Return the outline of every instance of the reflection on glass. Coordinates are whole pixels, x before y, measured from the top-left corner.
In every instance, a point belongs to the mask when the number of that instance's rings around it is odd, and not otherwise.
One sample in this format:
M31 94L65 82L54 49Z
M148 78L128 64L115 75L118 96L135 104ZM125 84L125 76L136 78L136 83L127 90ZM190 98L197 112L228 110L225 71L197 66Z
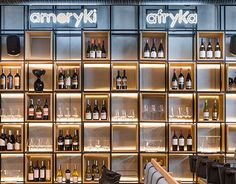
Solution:
M142 143L143 147L142 145L141 150L144 150L146 152L153 152L164 151L165 148L163 146L163 140L159 139L157 140L144 140Z
M170 121L188 121L192 120L193 116L192 115L192 107L184 106L171 106L170 109L169 115Z
M59 122L68 121L66 122L70 121L74 122L75 121L81 121L80 114L79 110L75 107L74 107L71 109L70 107L62 108L60 105L57 109L57 121Z
M154 104L148 105L149 104L144 104L142 114L142 119L145 120L164 120L165 118L165 112L164 105L162 104L158 105Z
M113 113L113 115L114 113L113 120L118 121L124 121L128 120L130 121L134 121L136 120L136 116L135 111L134 109L126 110L127 109L118 110L120 109L115 109Z
M28 147L29 151L52 151L52 143L50 138L30 138L29 141Z
M198 151L201 152L219 152L220 150L220 143L221 137L219 136L199 136L198 139L198 144L199 146Z
M23 115L22 111L18 108L14 108L8 107L10 108L2 108L2 114L0 115L3 122L23 122Z
M109 142L111 142L107 139L96 139L94 136L92 139L91 137L88 141L88 145L87 146L86 144L84 149L87 151L108 151L110 150L110 146Z
M23 181L22 172L21 170L7 170L3 169L2 171L1 169L1 181L4 182L19 182Z

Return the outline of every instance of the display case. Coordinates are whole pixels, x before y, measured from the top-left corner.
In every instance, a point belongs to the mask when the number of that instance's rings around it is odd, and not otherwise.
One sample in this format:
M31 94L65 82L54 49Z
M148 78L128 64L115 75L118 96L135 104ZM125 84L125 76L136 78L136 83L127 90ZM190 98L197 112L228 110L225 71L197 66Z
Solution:
M226 141L226 149L227 153L234 153L236 144L235 137L236 125L234 124L227 124L226 127L226 136L227 134Z
M234 62L230 63L232 62L228 62L227 64L226 62L226 90L229 91L236 91L236 86L235 82L236 80L235 76L236 78L235 74L236 68L236 63Z

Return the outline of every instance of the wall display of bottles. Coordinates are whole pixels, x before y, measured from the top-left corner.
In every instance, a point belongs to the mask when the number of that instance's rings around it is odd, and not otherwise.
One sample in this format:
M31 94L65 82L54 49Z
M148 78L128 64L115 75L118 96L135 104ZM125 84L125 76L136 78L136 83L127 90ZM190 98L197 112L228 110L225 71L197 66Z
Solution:
M235 68L236 64L230 60L225 61L225 54L229 51L225 38L229 34L222 31L196 31L190 35L183 30L183 34L171 30L161 31L154 28L149 30L138 29L138 33L133 30L113 30L115 24L111 22L111 30L101 28L99 22L97 27L77 31L59 30L45 30L39 27L35 30L16 31L20 39L21 53L17 56L13 56L7 53L6 44L6 31L2 37L2 42L0 70L0 105L1 115L0 122L1 182L18 183L85 183L98 183L103 167L111 169L121 174L121 182L129 184L143 183L143 169L147 161L154 157L177 178L191 183L195 178L188 169L188 156L195 154L209 155L217 153L221 156L230 157L235 148L236 96ZM186 49L189 45L193 53L187 53ZM118 18L111 16L112 21ZM112 7L111 12L118 7Z

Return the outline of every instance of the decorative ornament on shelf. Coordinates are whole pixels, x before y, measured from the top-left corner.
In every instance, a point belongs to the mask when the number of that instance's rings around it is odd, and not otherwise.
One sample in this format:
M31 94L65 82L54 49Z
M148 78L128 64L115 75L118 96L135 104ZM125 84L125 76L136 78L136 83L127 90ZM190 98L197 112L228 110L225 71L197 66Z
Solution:
M42 80L41 81L41 76L45 75L46 71L43 69L36 69L32 71L33 73L37 78L37 79L34 83L34 90L37 92L43 92L44 86L44 84Z
M234 56L236 56L236 35L232 35L230 41L230 53Z
M20 40L19 36L15 35L8 35L6 39L7 47L7 51L8 55L13 56L18 56L20 53L21 52L20 47Z

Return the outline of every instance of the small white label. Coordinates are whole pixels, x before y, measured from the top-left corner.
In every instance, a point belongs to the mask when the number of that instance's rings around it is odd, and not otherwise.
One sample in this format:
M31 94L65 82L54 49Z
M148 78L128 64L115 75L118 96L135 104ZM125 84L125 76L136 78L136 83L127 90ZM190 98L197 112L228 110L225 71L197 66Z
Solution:
M185 139L181 138L179 140L179 146L184 146L184 140Z
M189 80L190 81L186 81L186 89L192 89L192 82Z
M116 86L121 87L122 80L120 78L116 80Z
M78 177L73 177L72 181L73 179L73 183L78 183Z
M91 120L92 118L92 113L86 113L86 120Z
M94 120L98 120L99 118L99 113L93 113L93 118Z
M90 58L95 58L95 51L90 51Z
M172 145L178 145L178 139L172 139Z
M62 79L60 80L59 78L58 83L58 85L64 85L64 81Z
M150 52L149 51L145 51L144 54L144 58L149 58L150 56Z
M37 170L34 170L34 178L39 178L39 170L35 169Z
M180 84L184 84L184 77L179 77L178 80L179 85Z
M0 146L5 146L6 144L5 140L1 139L0 140Z
M96 58L101 58L102 57L102 53L101 50L97 50L99 51L96 51Z
M62 142L58 142L58 145L64 145L64 143Z
M40 170L40 178L45 178L45 170Z
M17 142L15 144L15 150L20 150L21 148L21 144Z
M51 180L51 170L46 170L46 180L49 181Z
M78 142L73 142L72 145L77 146L78 144Z
M43 108L43 114L44 116L48 116L49 112L48 108Z
M203 115L205 120L208 120L209 118L209 112L204 112Z
M65 139L65 145L71 145L72 144L72 140L70 139Z
M67 77L66 80L65 84L66 82L66 86L70 86L71 84L71 78L69 77Z
M205 58L206 56L206 51L200 51L200 58Z
M218 113L217 112L213 112L212 114L212 118L213 120L217 120L218 118Z
M173 81L172 82L172 89L177 89L178 88L178 84L177 80Z
M72 80L72 85L78 85L78 81L76 80Z
M58 176L57 179L57 180L58 183L62 183L63 181L63 180L62 176Z
M158 58L164 58L164 53L165 52L162 51L158 52Z
M156 51L152 51L151 54L151 58L156 58L157 56L157 55Z
M106 112L102 112L104 113L101 113L101 120L106 120L107 119L107 115Z
M19 77L15 77L14 80L14 85L16 86L20 86L20 81Z
M34 116L34 108L29 108L29 116Z
M192 145L192 139L187 139L187 144L188 146Z
M215 51L215 52L214 55L215 53L215 58L221 58L221 51Z
M212 58L213 56L213 51L207 51L207 58Z
M7 143L7 150L14 150L14 145L11 143Z
M70 180L71 176L71 173L66 173L66 180Z
M28 179L29 181L33 181L34 179L34 174L32 173L28 173Z
M39 111L37 112L36 113L36 118L41 119L42 117L42 113L43 112Z

